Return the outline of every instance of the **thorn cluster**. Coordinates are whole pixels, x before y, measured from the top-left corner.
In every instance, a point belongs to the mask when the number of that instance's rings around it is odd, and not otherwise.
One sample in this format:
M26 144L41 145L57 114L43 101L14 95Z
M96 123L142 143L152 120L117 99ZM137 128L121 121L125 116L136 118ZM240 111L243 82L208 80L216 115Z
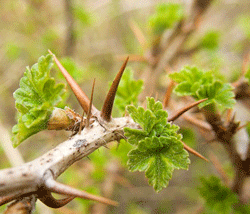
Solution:
M80 87L61 64L55 56L54 57L55 61L75 95L78 101L87 115L86 123L85 124L85 128L88 128L90 124L90 119L92 115L96 116L98 118L108 122L111 121L111 115L114 101L118 87L120 81L127 64L129 57L127 57L125 61L121 67L112 84L106 97L101 112L93 105L93 97L95 82L94 78L92 89L91 96L90 100ZM39 189L38 193L38 197L42 202L48 206L53 208L57 208L61 207L65 205L71 201L76 197L97 201L106 204L117 206L117 202L102 197L96 196L80 190L78 190L64 184L62 184L54 180L53 177L49 177L49 178L45 180L44 185ZM179 117L185 112L195 106L208 99L204 99L199 101L195 102L184 108L179 110L176 114L168 119L168 121L174 121ZM207 161L207 159L197 152L183 143L185 149L195 155ZM69 196L65 198L58 200L52 196L52 192ZM6 198L0 198L0 203L11 199L5 197ZM170 96L171 88L167 94L169 96ZM78 133L81 133L81 125ZM52 55L51 51L48 52ZM164 100L169 100L169 97L168 98ZM168 101L163 102L166 104ZM13 197L11 198L13 201ZM82 126L82 120L81 123Z
M89 122L91 115L95 115L98 117L100 113L100 115L103 120L109 122L111 119L111 115L114 101L117 89L122 76L127 64L129 57L126 58L126 59L115 78L105 99L101 112L93 105L92 106L92 102L82 90L75 80L73 78L66 70L61 64L54 54L54 58L57 65L64 76L66 80L70 86L78 101L87 115L87 127L89 126ZM92 89L91 99L93 100L93 93L95 81L94 81ZM50 50L49 51L50 54L53 54Z

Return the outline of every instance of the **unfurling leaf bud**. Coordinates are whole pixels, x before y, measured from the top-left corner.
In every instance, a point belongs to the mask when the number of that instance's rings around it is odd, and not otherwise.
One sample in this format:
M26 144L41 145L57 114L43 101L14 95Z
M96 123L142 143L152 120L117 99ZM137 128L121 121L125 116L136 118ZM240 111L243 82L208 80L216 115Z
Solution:
M67 107L64 108L66 109L54 108L54 109L48 122L48 127L47 125L48 130L72 130L76 124L79 124L81 120L81 116L76 113L72 110Z

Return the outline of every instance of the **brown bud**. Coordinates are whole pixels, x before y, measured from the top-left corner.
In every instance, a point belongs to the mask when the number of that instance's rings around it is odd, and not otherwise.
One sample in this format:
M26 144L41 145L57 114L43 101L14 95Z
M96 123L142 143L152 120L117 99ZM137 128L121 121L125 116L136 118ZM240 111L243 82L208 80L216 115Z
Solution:
M65 109L55 108L54 109L48 122L48 130L58 130L67 129L73 125L74 124L74 120L69 117L67 111Z

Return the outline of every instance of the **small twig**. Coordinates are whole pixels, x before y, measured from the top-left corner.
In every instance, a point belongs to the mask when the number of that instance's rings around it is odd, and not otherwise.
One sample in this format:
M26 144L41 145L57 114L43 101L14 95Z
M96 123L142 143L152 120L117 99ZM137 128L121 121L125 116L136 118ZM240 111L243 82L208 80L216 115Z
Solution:
M145 49L146 45L147 44L146 39L140 28L138 26L133 20L130 20L129 23L129 25L135 36L138 41L143 49Z
M75 34L74 29L74 23L75 21L73 13L73 7L72 0L65 0L65 6L66 24L67 28L66 37L66 42L65 55L68 56L72 56L74 53L76 42L76 38L74 34Z

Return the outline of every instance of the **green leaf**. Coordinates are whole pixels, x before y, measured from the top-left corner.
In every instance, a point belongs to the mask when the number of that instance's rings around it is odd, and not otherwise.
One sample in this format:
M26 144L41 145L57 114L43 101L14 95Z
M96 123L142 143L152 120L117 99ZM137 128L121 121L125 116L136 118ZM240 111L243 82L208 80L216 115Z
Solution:
M14 148L19 145L19 144L30 136L42 130L46 129L48 120L51 113L54 107L61 101L61 97L65 91L64 88L64 84L55 84L55 79L50 77L50 71L53 65L53 56L49 54L45 57L43 56L39 58L38 63L32 66L32 68L27 67L23 77L21 78L20 83L20 88L15 91L13 95L16 101L16 108L18 111L18 124L14 126L12 131L14 135L12 138Z
M152 185L157 192L161 191L165 187L167 187L168 183L172 176L173 170L182 168L183 169L188 169L188 165L190 164L190 160L188 158L188 154L183 148L183 144L179 141L175 139L171 139L163 138L159 139L155 136L154 139L148 138L147 137L145 141L141 141L137 149L132 150L128 155L129 158L128 163L129 169L132 171L146 171L146 176L149 180L149 184ZM142 149L143 145L145 147Z
M162 34L165 30L173 27L176 22L180 21L183 17L183 7L179 4L170 3L164 4L166 3L162 3L158 5L156 9L156 13L152 15L149 19L149 25L152 30L153 33L157 35L158 35Z
M248 80L249 86L250 84L250 68L249 68L246 73L245 76Z
M224 84L219 81L216 81L211 84L205 85L200 87L200 88L197 92L197 97L200 99L208 98L208 100L200 104L199 107L201 108L212 103L216 103L217 104L222 108L232 108L233 106L236 102L233 98L234 98L234 94L232 91L233 89L231 85L227 83Z
M218 48L219 41L220 35L218 31L210 31L206 33L203 37L200 44L202 48L210 50L216 50L214 49Z
M129 143L137 147L129 152L128 157L129 157L128 164L130 171L146 171L146 176L149 180L149 184L152 185L157 192L168 185L168 183L171 178L174 169L187 169L190 162L188 158L188 154L184 149L181 140L182 136L176 133L180 127L167 122L167 112L163 110L161 102L157 102L152 98L147 98L147 108L146 110L141 107L136 108L133 106L128 106L127 109L130 115L135 122L139 123L142 128L141 130L128 128L124 128L125 135Z
M126 68L123 75L118 88L116 95L115 101L114 103L121 113L122 114L124 114L126 106L133 104L133 105L137 106L138 102L138 97L141 92L143 88L143 81L141 80L134 80L133 75L133 73L131 69Z
M133 129L125 127L124 129L125 135L128 139L129 137L129 143L133 145L138 145L138 142L148 136L148 135L145 131L141 130Z
M89 26L91 23L92 22L90 14L83 8L80 6L78 5L73 8L73 13L76 19L78 19L82 25L82 26L86 27L84 26Z
M248 123L247 127L246 125L246 130L248 134L248 135L250 139L250 123Z
M238 198L236 194L232 192L229 188L223 185L222 184L219 178L218 178L214 176L209 177L211 178L206 178L202 177L201 180L202 185L198 188L201 195L204 199L205 201L205 205L207 213L229 214L233 213L233 205L237 203L238 202Z
M236 101L234 99L233 87L227 83L223 83L219 80L217 78L211 71L207 72L202 71L195 67L186 66L185 68L178 73L173 73L168 76L172 79L179 84L175 87L174 92L179 96L191 96L198 100L201 99L207 98L209 99L199 105L200 108L204 107L213 103L218 105L218 107L223 108L232 108Z

